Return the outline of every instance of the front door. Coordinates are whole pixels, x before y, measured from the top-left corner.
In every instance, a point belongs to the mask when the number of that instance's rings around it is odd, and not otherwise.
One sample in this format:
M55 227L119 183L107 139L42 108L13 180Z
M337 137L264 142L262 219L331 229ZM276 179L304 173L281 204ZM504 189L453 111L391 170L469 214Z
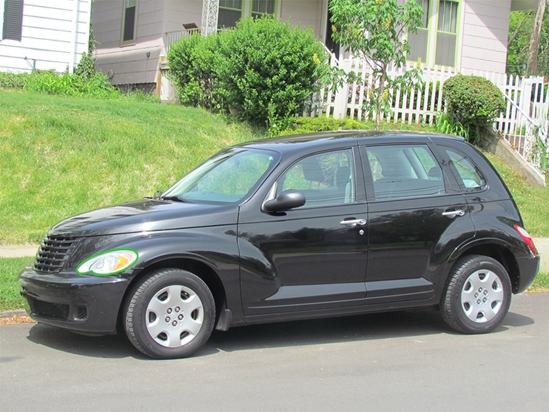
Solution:
M367 236L366 232L367 212L366 202L357 202L357 180L353 148L312 155L301 159L288 169L277 181L276 193L291 189L302 191L307 201L304 206L278 214L264 213L253 221L239 223L239 246L241 257L241 284L244 313L248 316L332 309L364 304L365 294L364 278L367 264Z

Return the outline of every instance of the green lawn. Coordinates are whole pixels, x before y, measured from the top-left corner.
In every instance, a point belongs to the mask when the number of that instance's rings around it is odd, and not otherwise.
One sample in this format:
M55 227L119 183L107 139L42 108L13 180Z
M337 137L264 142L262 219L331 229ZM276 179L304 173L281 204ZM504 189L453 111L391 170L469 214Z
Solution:
M170 186L194 166L222 148L234 144L263 137L246 126L228 123L223 117L213 115L205 111L181 106L121 101L110 101L81 98L44 95L0 90L0 244L36 244L40 242L48 228L62 219L98 207L151 195Z

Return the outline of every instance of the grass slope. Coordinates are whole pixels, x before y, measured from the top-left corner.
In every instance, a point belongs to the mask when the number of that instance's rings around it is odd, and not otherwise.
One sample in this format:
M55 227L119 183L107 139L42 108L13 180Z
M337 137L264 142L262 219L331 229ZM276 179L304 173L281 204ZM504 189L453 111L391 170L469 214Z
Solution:
M83 98L51 96L21 92L0 90L0 244L38 244L50 226L67 217L95 208L152 195L157 190L164 190L201 161L226 146L262 137L246 126L229 124L221 117L212 115L205 111L181 106L171 106L149 103L98 100Z

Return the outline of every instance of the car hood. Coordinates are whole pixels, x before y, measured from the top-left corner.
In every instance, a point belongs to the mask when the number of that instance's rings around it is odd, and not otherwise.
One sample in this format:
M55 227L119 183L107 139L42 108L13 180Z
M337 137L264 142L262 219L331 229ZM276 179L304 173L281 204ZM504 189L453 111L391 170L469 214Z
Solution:
M238 212L238 205L211 205L188 203L174 201L151 199L143 200L121 204L95 210L69 218L55 225L50 231L49 235L88 236L107 235L188 228L236 224Z

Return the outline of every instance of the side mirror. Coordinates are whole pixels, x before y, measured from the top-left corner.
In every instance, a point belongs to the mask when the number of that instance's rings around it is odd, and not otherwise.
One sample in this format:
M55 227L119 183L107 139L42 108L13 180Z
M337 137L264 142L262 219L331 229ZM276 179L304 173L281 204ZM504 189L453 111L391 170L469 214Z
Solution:
M278 212L287 210L302 206L305 204L306 200L304 194L296 190L288 190L281 193L274 199L265 202L263 206L263 210L269 212Z

